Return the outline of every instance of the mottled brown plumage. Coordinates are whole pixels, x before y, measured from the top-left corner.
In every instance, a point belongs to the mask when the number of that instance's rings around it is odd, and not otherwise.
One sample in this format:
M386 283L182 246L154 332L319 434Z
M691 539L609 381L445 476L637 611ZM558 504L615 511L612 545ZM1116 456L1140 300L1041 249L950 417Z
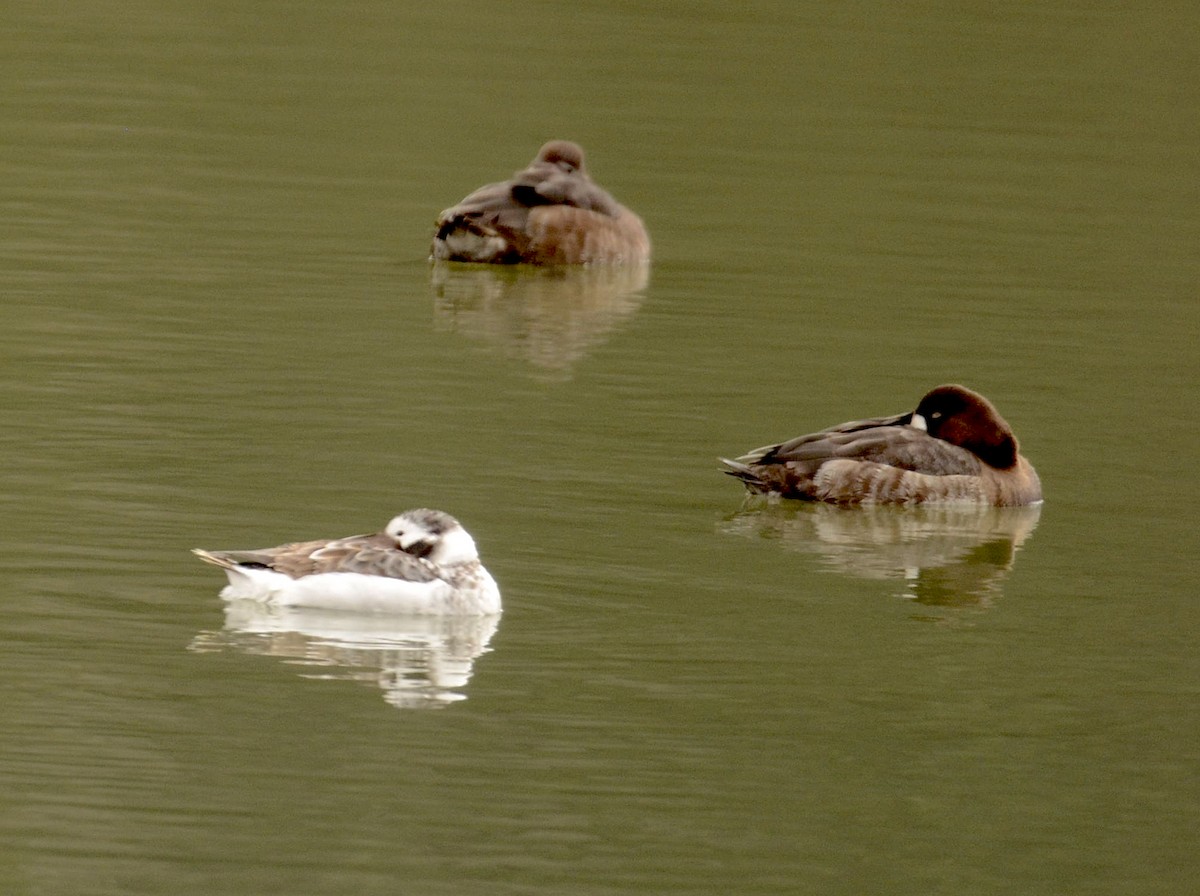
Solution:
M296 579L305 576L334 572L354 572L422 582L433 581L437 576L431 564L419 557L401 550L393 538L383 533L359 535L331 541L322 540L287 544L267 549L222 551L195 551L203 559L222 567L249 566L270 569Z
M927 393L913 413L851 422L775 445L761 448L726 464L728 474L739 478L751 492L834 503L914 503L962 501L1006 506L1030 504L1042 500L1041 484L1031 464L1019 454L1017 439L1009 426L986 398L960 385L942 385Z
M483 186L438 216L432 248L433 259L503 264L520 263L542 264L635 263L649 260L650 240L641 219L592 180L587 172L582 148L570 141L551 141L543 146L531 164L508 180Z

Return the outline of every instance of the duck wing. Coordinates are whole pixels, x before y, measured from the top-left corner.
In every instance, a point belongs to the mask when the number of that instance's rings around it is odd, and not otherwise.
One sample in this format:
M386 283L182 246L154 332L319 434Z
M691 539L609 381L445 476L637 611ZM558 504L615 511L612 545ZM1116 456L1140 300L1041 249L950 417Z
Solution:
M977 475L981 468L980 460L969 451L934 437L909 425L911 413L892 417L854 421L758 450L738 459L740 463L751 467L780 464L811 475L827 460L846 459L878 464L930 475Z
M270 569L295 579L310 575L339 572L381 576L417 582L428 582L440 578L434 566L427 561L399 549L393 539L383 533L350 537L331 541L316 541L296 543L266 549L243 551L216 551L200 553L201 558L228 568L241 566Z
M514 201L512 182L506 181L486 185L475 190L455 205L444 210L438 217L439 226L444 228L448 224L465 219L491 223L502 219L505 214L517 216L509 225L522 222L528 212L528 205Z
M884 425L842 429L806 435L777 446L757 463L780 463L815 471L823 462L841 459L876 464L933 476L978 475L980 468L979 458L968 451L909 426Z
M610 194L585 176L575 173L564 172L552 167L548 172L531 169L514 178L511 188L511 196L518 203L527 207L543 205L563 205L596 212L615 217L620 207Z

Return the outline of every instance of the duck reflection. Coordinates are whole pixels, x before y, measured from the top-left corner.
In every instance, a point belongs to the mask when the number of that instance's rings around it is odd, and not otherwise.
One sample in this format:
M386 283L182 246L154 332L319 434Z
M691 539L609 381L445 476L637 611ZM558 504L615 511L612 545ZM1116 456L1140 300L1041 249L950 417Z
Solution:
M1014 562L1016 552L1036 527L1042 506L1002 507L967 505L924 505L920 506L866 505L850 508L816 504L785 504L756 501L724 522L724 532L780 541L787 548L816 554L827 569L867 579L904 581L903 596L927 605L947 607L989 606Z
M527 266L485 267L437 263L432 267L435 321L440 327L486 343L506 356L523 360L553 379L567 379L573 365L604 341L608 334L638 311L650 276L648 264L620 265L536 267Z
M462 690L472 676L475 659L485 652L499 624L499 616L469 617L369 615L294 607L278 607L251 600L232 600L225 605L225 625L222 631L198 633L188 649L199 652L239 651L250 654L275 656L305 669L299 673L304 678L361 681L379 686L387 703L399 708L438 708L466 698Z

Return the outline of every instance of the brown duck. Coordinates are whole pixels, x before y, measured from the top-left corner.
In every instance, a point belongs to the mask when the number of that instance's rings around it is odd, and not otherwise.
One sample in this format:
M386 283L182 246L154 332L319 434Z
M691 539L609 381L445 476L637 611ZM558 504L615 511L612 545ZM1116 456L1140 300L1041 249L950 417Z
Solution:
M431 258L438 260L503 264L524 263L544 265L603 263L642 263L650 258L650 241L642 220L592 180L586 169L583 149L573 142L558 140L546 143L529 166L506 181L483 186L438 216Z
M1033 467L1022 455L1011 427L985 397L960 385L940 385L926 394L912 413L852 422L755 450L735 460L722 459L728 474L740 478L750 492L839 504L964 502L1002 506L1030 505L1042 501L1041 483Z

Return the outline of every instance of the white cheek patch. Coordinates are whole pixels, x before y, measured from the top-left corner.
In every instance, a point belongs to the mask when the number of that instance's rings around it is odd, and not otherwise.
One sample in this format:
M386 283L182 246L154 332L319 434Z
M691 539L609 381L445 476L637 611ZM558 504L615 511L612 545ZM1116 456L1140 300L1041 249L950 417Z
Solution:
M922 415L914 413L912 416L910 424L913 428L917 429L923 432L927 432L928 430L927 422Z

